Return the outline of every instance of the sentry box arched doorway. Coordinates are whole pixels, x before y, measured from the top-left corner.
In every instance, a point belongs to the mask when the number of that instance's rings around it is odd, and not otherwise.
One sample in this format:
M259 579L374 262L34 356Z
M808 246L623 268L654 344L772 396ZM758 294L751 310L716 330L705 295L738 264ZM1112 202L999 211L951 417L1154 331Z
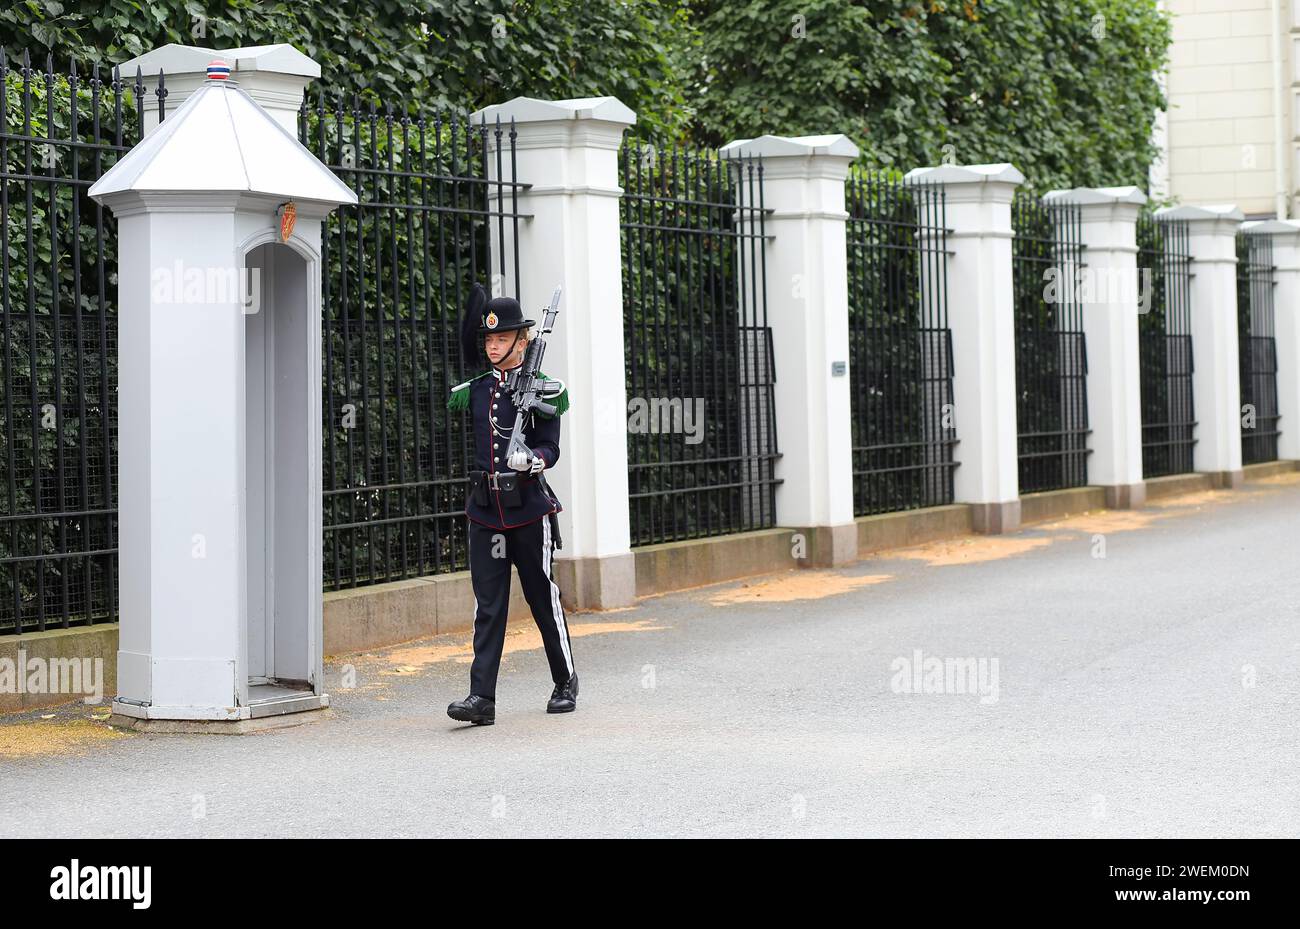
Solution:
M246 612L241 629L240 647L246 686L239 695L240 705L278 711L318 706L321 649L315 639L320 633L321 583L320 483L308 475L320 475L320 326L308 274L316 265L287 244L268 242L252 248L245 257L248 298L244 315L245 487L244 507Z

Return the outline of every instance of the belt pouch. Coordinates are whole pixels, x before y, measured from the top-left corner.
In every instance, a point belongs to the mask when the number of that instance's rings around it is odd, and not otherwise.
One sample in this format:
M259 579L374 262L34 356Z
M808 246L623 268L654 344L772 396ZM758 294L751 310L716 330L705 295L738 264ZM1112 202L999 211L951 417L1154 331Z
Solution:
M487 507L489 504L487 472L476 470L470 472L471 484L471 495L473 500L477 505Z
M498 472L498 486L500 493L500 499L503 506L509 508L515 508L522 505L521 476L518 472Z

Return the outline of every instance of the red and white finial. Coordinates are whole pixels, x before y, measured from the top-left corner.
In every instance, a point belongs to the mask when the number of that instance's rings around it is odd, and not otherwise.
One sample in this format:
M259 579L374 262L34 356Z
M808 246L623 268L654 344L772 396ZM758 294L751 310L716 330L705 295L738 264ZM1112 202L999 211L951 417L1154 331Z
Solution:
M207 76L208 80L225 80L229 79L231 69L227 63L219 59L215 59L207 65Z

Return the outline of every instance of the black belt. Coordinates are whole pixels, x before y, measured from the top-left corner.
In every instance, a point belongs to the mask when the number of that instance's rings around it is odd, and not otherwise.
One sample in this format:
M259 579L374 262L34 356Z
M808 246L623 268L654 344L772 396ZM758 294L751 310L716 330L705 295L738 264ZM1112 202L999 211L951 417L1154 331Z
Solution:
M526 472L512 472L506 471L498 472L495 471L491 472L481 472L488 485L495 490L501 490L499 479L503 476L513 478L518 481L530 481L535 480L535 476Z
M509 508L522 505L521 489L524 482L534 478L530 474L509 471L503 472L474 470L470 472L471 484L471 494L478 504L484 506L490 505L486 494L489 488L501 494L501 503Z

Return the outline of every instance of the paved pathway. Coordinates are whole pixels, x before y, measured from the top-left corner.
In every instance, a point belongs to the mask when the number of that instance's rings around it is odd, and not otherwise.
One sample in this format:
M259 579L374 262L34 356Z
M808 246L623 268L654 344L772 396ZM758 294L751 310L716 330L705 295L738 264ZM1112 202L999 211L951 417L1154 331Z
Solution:
M165 836L675 835L1092 836L1295 836L1300 831L1300 481L1300 471L1227 492L1194 495L1134 513L1100 512L998 538L972 538L883 554L838 571L789 573L642 600L635 609L571 617L582 691L576 714L546 715L550 683L536 630L516 625L503 666L495 727L464 727L445 717L445 704L467 690L467 636L447 636L327 663L335 719L246 737L137 735L111 730L82 705L0 719L0 835Z

